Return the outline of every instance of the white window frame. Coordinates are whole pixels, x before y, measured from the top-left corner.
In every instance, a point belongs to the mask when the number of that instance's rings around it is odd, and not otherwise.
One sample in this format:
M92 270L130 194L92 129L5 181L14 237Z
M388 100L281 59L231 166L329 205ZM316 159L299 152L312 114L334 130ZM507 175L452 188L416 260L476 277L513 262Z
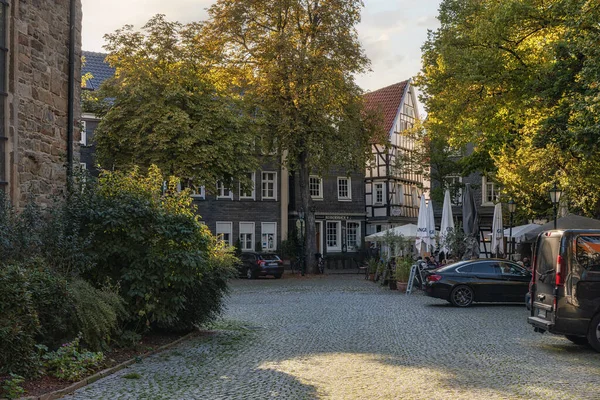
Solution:
M221 240L228 244L230 246L232 246L232 244L233 222L228 222L218 221L216 222L215 231L215 236L217 236L219 240ZM221 237L218 236L223 235L224 234L229 234L229 240L225 240Z
M362 238L361 221L349 220L347 221L346 222L346 247L347 251L352 252L356 252L360 250L360 247L362 242ZM347 243L349 243L349 235L350 237L348 225L350 224L357 224L356 240L357 246L351 246Z
M255 222L239 222L239 237L241 245L241 252L249 252L254 251L255 247ZM250 247L247 247L248 242L246 237L242 235L250 235Z
M341 251L341 221L326 221L325 224L325 245L328 252L331 251L335 252L336 251ZM329 225L334 223L337 227L336 228L336 246L329 246L329 238L328 234Z
M451 205L455 206L459 206L462 205L462 197L463 191L462 186L456 194L456 197L453 197L452 193L450 193L451 201ZM462 183L464 178L458 175L450 175L446 177L446 184L449 190L451 184L449 180L452 180L452 185L456 184L456 179L458 179L458 183ZM461 203L457 203L454 201L457 197L460 202Z
M200 186L198 191L192 191L191 197L195 199L205 199L205 186Z
M315 175L310 175L309 178L309 192L313 200L323 200L323 178ZM319 192L316 196L311 193L311 179L317 179L318 181L318 186Z
M228 199L233 200L233 193L231 189L226 187L225 186L223 182L219 181L218 183L217 181L217 199ZM225 191L227 191L230 193L227 195L225 195Z
M255 180L256 175L255 172L250 172L247 174L251 174L252 188L253 186L252 191L250 196L247 196L243 191L241 183L239 185L239 199L250 199L255 200L256 196L256 178Z
M261 199L264 200L277 200L277 172L275 171L262 171L261 176ZM266 182L267 184L271 182L271 180L266 180L265 178L265 174L273 174L273 178L272 182L273 186L273 196L266 196L265 193L265 188L264 186ZM268 187L266 192L267 194L268 192Z
M85 146L87 146L87 121L83 120L85 121L81 121L80 134L80 142L79 140L80 145Z
M351 178L349 177L337 177L337 185L338 201L352 201L352 191ZM339 182L346 179L347 183L347 196L341 196L340 193L340 189L341 187Z
M261 247L263 251L271 252L277 250L277 222L261 222ZM264 240L264 235L269 235L272 234L273 236L272 246L269 245L268 238L266 242ZM266 243L266 247L265 244Z
M484 175L482 178L482 206L494 206L496 201L498 201L499 195L499 190L496 182L490 181L488 182L487 178ZM488 192L488 184L491 184L493 188L494 198L492 202L488 201L487 202Z
M80 162L79 165L80 171L86 171L87 169L87 164L84 162Z
M385 198L384 193L384 184L382 183L374 183L373 186L373 204L378 205L386 204L384 202ZM381 191L381 201L378 201L378 189L382 190Z

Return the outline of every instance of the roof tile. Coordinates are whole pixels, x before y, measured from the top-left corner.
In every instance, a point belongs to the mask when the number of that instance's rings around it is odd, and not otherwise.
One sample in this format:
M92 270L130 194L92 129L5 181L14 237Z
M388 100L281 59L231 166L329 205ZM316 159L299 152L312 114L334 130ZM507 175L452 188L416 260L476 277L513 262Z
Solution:
M364 96L366 109L372 111L380 111L383 115L383 127L388 134L392 128L400 106L405 89L409 82L409 79L365 94Z

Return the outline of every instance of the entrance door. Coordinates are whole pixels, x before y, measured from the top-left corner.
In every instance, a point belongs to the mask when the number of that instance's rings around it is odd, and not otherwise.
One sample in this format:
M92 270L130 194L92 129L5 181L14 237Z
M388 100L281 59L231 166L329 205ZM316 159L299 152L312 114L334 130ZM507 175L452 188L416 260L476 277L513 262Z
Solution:
M317 253L323 254L322 248L321 233L322 226L322 222L316 222L316 243Z

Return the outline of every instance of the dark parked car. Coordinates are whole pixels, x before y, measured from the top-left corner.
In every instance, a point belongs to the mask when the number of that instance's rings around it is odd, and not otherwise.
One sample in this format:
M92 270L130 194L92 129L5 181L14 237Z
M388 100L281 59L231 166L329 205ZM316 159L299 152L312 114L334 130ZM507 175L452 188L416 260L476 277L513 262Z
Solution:
M269 253L243 253L240 257L241 263L237 266L241 276L245 276L249 279L254 279L260 276L264 276L271 275L277 279L281 278L284 271L283 262L277 255Z
M430 296L446 300L458 307L468 307L474 302L516 302L523 303L524 296L528 291L531 274L524 268L513 262L502 259L479 259L459 262L431 271L426 278L425 291Z
M534 249L533 276L531 291L531 312L527 322L538 332L547 332L563 335L572 342L580 345L589 344L600 353L600 230L580 230L570 229L543 232L537 238Z

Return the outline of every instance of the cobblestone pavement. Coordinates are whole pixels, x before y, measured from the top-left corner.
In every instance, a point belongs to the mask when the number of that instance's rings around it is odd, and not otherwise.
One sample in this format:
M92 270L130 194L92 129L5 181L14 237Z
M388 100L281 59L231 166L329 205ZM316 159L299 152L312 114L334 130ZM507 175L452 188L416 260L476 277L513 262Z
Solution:
M576 346L560 336L536 334L526 322L527 312L524 306L508 305L478 305L465 309L453 308L443 301L425 297L419 292L409 295L399 294L356 276L337 276L322 278L285 277L280 279L235 280L225 316L227 331L191 340L170 351L154 356L80 390L68 399L431 399L600 399L600 355L585 347ZM139 374L139 379L127 379L128 374Z

